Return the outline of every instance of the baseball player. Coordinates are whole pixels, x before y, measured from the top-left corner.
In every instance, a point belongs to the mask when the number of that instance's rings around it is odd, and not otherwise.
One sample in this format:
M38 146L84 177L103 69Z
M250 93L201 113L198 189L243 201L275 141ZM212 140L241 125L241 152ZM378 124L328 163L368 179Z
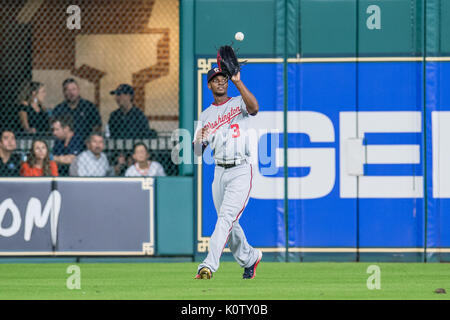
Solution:
M231 80L239 91L241 96L229 97L227 93L228 85L228 76L217 68L212 68L207 75L208 88L212 91L214 101L207 109L202 112L195 132L194 151L197 156L202 156L204 150L209 144L213 152L216 165L212 187L213 200L218 216L214 231L210 239L208 255L198 268L196 279L210 279L214 272L218 271L220 257L227 243L235 259L244 270L243 279L254 279L256 268L262 257L262 252L250 246L239 223L239 219L249 199L252 186L253 169L249 159L250 155L246 131L248 127L249 117L256 115L259 109L257 100L240 79L240 72L231 77Z

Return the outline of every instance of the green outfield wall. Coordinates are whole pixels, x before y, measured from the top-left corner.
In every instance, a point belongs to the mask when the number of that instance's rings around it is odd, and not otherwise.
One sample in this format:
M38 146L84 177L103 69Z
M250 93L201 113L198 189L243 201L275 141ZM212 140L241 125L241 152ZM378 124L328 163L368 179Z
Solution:
M250 61L243 68L248 86L260 101L260 120L279 129L282 158L279 175L263 176L253 192L241 221L250 243L264 251L265 259L280 261L406 261L419 262L450 261L450 166L450 148L446 147L450 134L450 27L450 0L180 0L180 36L179 127L193 133L194 122L203 108L208 106L211 98L205 84L206 71L213 65L219 46L232 43L239 56ZM36 252L43 256L94 256L98 251L104 255L156 257L176 256L201 258L205 255L216 217L211 198L211 170L194 163L192 156L190 163L181 163L178 177L158 177L154 179L109 179L81 179L47 178L30 182L4 180L3 199L11 198L16 203L24 221L30 199L39 198L42 204L49 202L49 192L59 191L62 196L60 231L51 223L33 230L33 248L23 227L17 228L14 241L8 238L2 244L6 257L13 248L15 256ZM360 149L367 151L367 145L391 145L384 151L390 156L397 151L392 145L404 145L410 154L400 156L396 163L364 163L364 173L346 175L344 133L349 140L361 141ZM324 159L330 160L331 171L305 188L294 179L307 177L310 169ZM365 180L375 176L389 178L391 182L399 177L411 179L396 188L384 181L381 188L361 188ZM13 215L4 213L0 231L11 233ZM378 131L359 134L359 126L375 124ZM304 153L296 152L308 148L309 163L296 162ZM239 31L245 34L244 42L234 41L234 34ZM320 133L318 141L309 138L316 127ZM88 237L99 248L96 252L86 244ZM318 121L318 125L306 126L304 120ZM382 114L384 118L364 118L368 115ZM324 192L321 188L323 181L331 181ZM276 179L284 184L270 184ZM350 187L341 182L351 180ZM98 192L102 197L91 200ZM232 259L227 250L224 258ZM288 150L297 156L289 158ZM291 192L300 185L300 192ZM56 192L51 200L59 199Z
M194 240L194 203L192 195L189 191L194 189L193 177L159 177L156 181L156 251L158 255L192 255L194 252L193 238Z

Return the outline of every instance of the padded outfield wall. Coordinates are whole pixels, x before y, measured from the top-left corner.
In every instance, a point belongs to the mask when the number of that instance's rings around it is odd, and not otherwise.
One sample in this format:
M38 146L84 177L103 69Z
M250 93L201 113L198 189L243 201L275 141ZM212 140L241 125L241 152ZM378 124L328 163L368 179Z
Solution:
M181 1L181 127L193 130L193 121L213 101L206 84L206 72L215 63L216 47L232 42L235 32L241 31L246 35L243 43L234 41L239 57L249 61L242 69L242 79L259 100L261 112L250 121L260 132L252 144L257 166L250 201L240 221L250 242L276 260L303 261L331 260L346 261L450 261L450 216L449 212L450 182L450 152L447 141L450 116L450 82L450 2L435 0L356 0L216 1ZM197 212L195 248L199 259L205 255L216 218L210 187L215 167L204 164L182 166L181 173L195 175ZM267 170L267 160L277 163L277 170ZM222 21L223 16L234 16L233 23ZM230 95L237 94L236 88L230 85Z
M244 1L180 0L180 127L191 131L199 113L211 103L212 97L206 86L206 72L214 64L217 46L230 43L236 31L245 32L245 42L233 44L239 48L239 57L248 60L242 71L242 78L260 102L260 113L250 121L258 134L251 143L255 164L254 185L248 206L241 219L241 223L251 244L263 250L266 258L281 261L450 261L450 151L448 141L450 122L450 1L442 0L338 0L260 0ZM214 167L205 163L180 165L180 176L149 179L81 179L75 178L1 179L0 256L194 256L199 260L206 254L216 219L210 188ZM235 17L233 23L223 21L225 16ZM236 88L230 85L230 95L237 94Z

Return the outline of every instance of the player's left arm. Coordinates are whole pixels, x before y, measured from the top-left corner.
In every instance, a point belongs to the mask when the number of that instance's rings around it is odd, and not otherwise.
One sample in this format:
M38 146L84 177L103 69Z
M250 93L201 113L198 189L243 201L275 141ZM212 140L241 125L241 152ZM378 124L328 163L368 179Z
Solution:
M232 76L231 80L239 91L240 92L244 102L246 105L248 113L253 116L256 115L259 110L259 107L257 99L255 97L250 91L244 84L240 78L240 73L239 71L236 75Z

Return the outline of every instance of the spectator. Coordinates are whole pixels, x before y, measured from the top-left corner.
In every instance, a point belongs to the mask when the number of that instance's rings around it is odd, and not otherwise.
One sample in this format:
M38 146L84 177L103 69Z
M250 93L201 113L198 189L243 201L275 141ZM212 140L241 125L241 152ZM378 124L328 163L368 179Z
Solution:
M43 140L38 139L33 141L30 152L27 158L27 161L22 164L20 171L20 175L26 177L56 176L58 176L58 171L57 164L49 159L49 149L47 143Z
M74 133L73 128L72 117L69 115L58 117L52 120L52 125L53 133L56 139L53 149L54 161L59 165L59 171L61 176L67 176L69 172L69 167L77 155L83 150L83 146L81 138L78 134Z
M92 131L100 131L102 124L99 112L96 106L91 102L85 99L80 96L80 89L77 82L72 78L68 78L62 83L65 101L57 105L54 109L52 115L54 117L71 114L74 125L74 132L84 141Z
M8 129L0 131L0 176L5 177L10 177L19 176L20 165L21 159L20 155L13 152L16 150L16 141L14 133Z
M19 116L22 129L24 133L34 134L38 133L45 134L49 132L49 116L43 104L46 94L45 85L39 82L32 81L25 86L19 96Z
M149 154L147 146L143 143L136 143L133 149L133 160L135 161L134 165L130 166L126 171L125 176L132 177L137 177L142 176L146 177L159 176L164 176L166 175L163 168L161 164L155 161L149 161Z
M112 169L109 164L106 154L103 151L105 146L103 136L99 133L94 133L90 134L86 143L87 145L87 150L80 153L72 163L69 172L71 176L81 176L85 177L89 176L96 177L108 176L112 175Z
M129 84L120 84L116 90L110 92L110 94L115 95L115 99L119 107L119 108L111 113L108 123L111 138L115 139L120 138L132 139L141 138L150 138L156 136L155 132L149 128L148 120L142 111L134 105L134 90Z

